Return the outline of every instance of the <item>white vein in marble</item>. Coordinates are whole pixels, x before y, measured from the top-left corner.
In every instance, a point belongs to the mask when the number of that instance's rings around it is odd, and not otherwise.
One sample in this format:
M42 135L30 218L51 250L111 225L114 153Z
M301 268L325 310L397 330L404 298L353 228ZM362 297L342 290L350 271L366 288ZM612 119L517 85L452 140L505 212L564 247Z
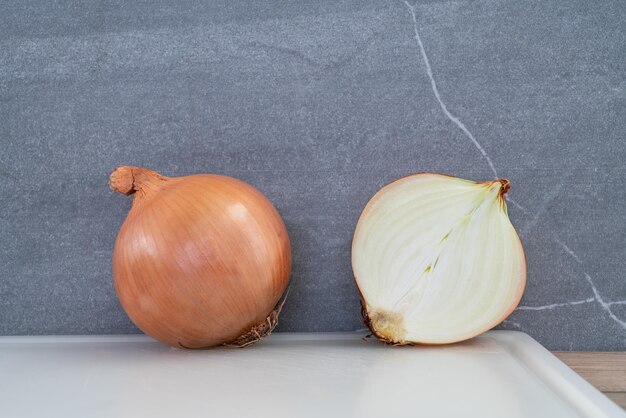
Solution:
M450 112L442 99L420 34L416 11L416 6L404 1L404 3L409 11L412 19L415 39L430 82L433 93L438 102L441 109L446 117L462 130L480 152L493 172L495 178L499 178L496 168L488 154L461 120ZM583 269L582 272L593 293L593 297L579 300L536 306L518 306L515 312L526 311L539 311L576 306L597 302L607 313L609 317L626 330L626 322L617 317L611 310L611 306L626 304L626 300L607 302L603 299L591 276ZM522 231L520 235L525 236L538 222L540 218L545 212L550 201L557 197L564 183L560 183L542 204L539 210L533 214L518 203L508 197L507 200L527 215L532 215L531 220ZM559 245L568 255L582 267L582 260L559 237L552 237L553 241ZM511 320L506 320L502 323L521 329L521 324Z
M514 328L521 330L522 330L522 326L520 323L510 320L505 320L501 323L506 326L509 325Z
M433 92L445 116L462 130L467 137L471 140L475 147L479 150L483 157L487 162L491 169L495 179L500 178L493 162L485 150L461 120L450 112L441 98L433 73L425 48L419 33L417 18L414 6L405 1L405 3L411 14L413 22L415 36L421 56L425 65L427 74L428 75Z
M548 310L562 307L578 305L587 303L591 303L595 301L595 298L591 297L586 299L574 301L559 303L555 303L546 305L538 306L517 306L517 310L532 310L536 311L543 310Z

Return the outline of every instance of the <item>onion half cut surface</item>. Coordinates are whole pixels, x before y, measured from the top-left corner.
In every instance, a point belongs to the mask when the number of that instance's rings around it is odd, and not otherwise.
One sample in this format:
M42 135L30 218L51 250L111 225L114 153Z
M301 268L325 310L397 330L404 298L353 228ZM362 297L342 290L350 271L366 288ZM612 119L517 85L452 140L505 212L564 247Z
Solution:
M525 256L520 239L508 217L504 195L509 188L509 181L503 179L480 183L438 174L421 173L402 178L382 188L367 204L358 221L352 244L352 266L356 282L361 294L365 321L376 336L390 344L446 344L469 339L497 325L513 311L520 301L526 282Z

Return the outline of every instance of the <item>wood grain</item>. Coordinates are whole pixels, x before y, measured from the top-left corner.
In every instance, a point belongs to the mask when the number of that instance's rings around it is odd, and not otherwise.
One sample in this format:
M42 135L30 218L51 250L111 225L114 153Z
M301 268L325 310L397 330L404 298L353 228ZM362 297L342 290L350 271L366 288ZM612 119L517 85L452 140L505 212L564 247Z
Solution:
M604 394L621 407L626 410L626 392L605 392Z
M586 380L623 408L626 409L626 352L553 352L557 357L580 375Z

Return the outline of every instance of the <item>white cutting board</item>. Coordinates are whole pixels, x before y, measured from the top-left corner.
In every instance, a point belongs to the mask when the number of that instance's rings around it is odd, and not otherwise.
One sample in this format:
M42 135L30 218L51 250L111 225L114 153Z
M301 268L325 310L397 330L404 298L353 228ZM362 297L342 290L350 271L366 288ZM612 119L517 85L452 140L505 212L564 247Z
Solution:
M0 337L0 417L134 417L270 417L274 418L319 417L474 417L487 418L626 417L624 412L526 334L512 331L492 331L465 343L441 347L390 347L356 333L306 334L274 334L256 345L243 349L184 350L167 347L145 336L10 337Z

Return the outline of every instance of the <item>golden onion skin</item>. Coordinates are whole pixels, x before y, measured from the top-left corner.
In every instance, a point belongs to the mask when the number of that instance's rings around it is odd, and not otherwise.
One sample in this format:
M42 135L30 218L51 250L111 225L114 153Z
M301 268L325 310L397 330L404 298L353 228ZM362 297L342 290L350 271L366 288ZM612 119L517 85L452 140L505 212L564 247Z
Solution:
M169 178L147 169L135 167L118 167L111 176L110 185L113 190L127 195L134 194L133 205L118 234L113 253L113 273L116 292L123 308L131 319L142 331L156 339L173 346L185 348L203 348L225 344L245 346L270 333L277 321L278 313L274 309L287 288L291 269L291 252L289 238L282 218L267 198L255 188L242 181L222 175L195 175L177 178Z

